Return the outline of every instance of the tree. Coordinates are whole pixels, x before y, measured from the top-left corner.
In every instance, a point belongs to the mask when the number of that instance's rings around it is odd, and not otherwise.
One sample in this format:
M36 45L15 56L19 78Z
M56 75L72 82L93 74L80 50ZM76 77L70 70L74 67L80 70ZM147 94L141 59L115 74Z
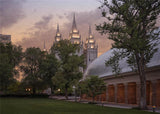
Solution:
M22 83L17 81L17 80L13 80L15 81L8 86L8 90L7 93L12 94L20 94L24 92L24 90L21 84Z
M87 81L85 80L81 80L78 84L77 92L78 90L79 92L80 100L80 102L83 95L87 95L88 91L87 86Z
M47 54L45 58L42 62L40 66L40 77L43 81L45 86L46 85L49 86L51 88L51 92L53 93L55 84L53 84L52 77L55 76L56 73L58 69L59 63L57 59L54 54Z
M119 60L121 60L121 56L120 58L121 54L120 56L118 52L114 50L113 53L114 56L110 58L108 58L110 59L106 61L105 65L108 66L112 67L112 72L115 73L115 76L119 75L121 72L121 70L119 66Z
M83 92L87 94L88 96L92 97L93 103L94 101L96 96L102 94L104 91L105 93L106 88L105 84L103 80L104 79L102 79L97 76L87 76L89 77L82 82L81 82L80 86L83 88L81 88Z
M32 90L33 94L37 94L36 93L37 88L41 85L42 81L42 79L40 79L40 73L39 75L40 70L40 66L45 56L43 55L46 53L42 52L39 48L31 47L33 48L27 48L24 54L24 58L25 57L23 62L23 66L22 64L21 68L24 72L26 76L24 80L23 81L27 86L31 86L32 88Z
M9 85L13 82L14 82L14 75L18 74L18 71L14 68L19 65L19 64L22 59L23 55L21 46L17 46L13 45L10 43L6 44L0 43L0 90L6 92Z
M138 66L137 67L137 68L140 80L140 86L141 84L140 91L140 104L139 104L141 109L146 109L147 105L146 104L146 77L145 75L146 65L150 60L153 56L154 54L157 50L156 46L158 42L157 42L160 31L156 32L157 28L155 25L156 23L156 19L157 19L160 12L160 1L158 0L112 0L112 4L110 4L105 0L104 0L101 7L102 11L102 15L108 19L110 21L107 23L105 22L101 25L97 26L97 30L101 33L104 34L109 33L109 39L113 40L114 42L112 45L113 48L117 48L119 53L124 57L128 58L127 62L133 66ZM104 11L108 8L109 10L109 14L110 12L111 16L106 15L106 11ZM135 64L134 62L136 62L136 65Z
M82 78L82 73L79 68L84 66L84 59L83 55L78 57L77 52L79 48L79 45L75 44L70 44L72 43L68 40L62 40L56 43L52 46L51 51L52 53L56 53L57 56L60 61L60 66L58 71L53 79L53 83L57 82L58 83L61 85L57 85L65 89L65 96L67 100L68 98L68 89L74 85L76 84L76 82ZM56 80L60 78L62 80ZM61 83L58 82L60 81Z

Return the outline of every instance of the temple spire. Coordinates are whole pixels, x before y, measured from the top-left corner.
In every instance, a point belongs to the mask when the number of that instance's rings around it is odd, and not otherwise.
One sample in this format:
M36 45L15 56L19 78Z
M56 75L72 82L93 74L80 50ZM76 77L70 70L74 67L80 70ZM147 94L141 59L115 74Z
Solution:
M91 35L91 26L89 24L89 35Z
M44 42L44 50L46 48L45 45L45 39Z
M59 24L57 24L57 34L59 31Z
M72 30L73 30L77 29L76 24L75 18L75 14L74 12L73 19Z
M45 40L44 41L44 47L43 51L46 51Z
M55 42L57 42L61 40L62 38L59 28L59 24L57 22L57 29L55 37Z

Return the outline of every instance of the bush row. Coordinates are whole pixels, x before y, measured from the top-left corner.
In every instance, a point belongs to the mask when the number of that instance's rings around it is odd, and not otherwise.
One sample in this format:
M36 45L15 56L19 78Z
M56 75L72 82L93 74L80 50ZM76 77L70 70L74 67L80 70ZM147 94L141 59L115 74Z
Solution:
M22 97L35 98L48 98L50 96L46 94L2 94L4 95L0 95L0 97Z

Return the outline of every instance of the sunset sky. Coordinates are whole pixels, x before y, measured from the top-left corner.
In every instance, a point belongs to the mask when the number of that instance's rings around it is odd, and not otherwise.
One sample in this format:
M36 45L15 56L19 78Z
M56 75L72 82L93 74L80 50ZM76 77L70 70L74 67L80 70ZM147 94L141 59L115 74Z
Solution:
M100 55L105 52L111 48L111 43L112 42L107 39L107 35L100 35L95 29L95 24L98 24L97 25L106 21L105 19L101 17L101 11L97 8L101 5L100 1L102 0L0 0L0 33L10 35L12 36L12 41L13 43L18 45L22 45L24 49L28 47L39 47L43 49L44 40L46 43L46 48L49 49L53 43L55 35L57 22L60 26L60 31L62 34L63 39L65 39L69 37L69 33L71 29L72 24L73 14L74 12L76 14L76 18L77 26L79 30L82 37L82 40L85 41L87 36L88 36L88 26L91 25L93 34L95 37L96 41L98 45L98 55ZM160 23L160 20L157 22Z
M3 9L1 12L4 17L2 18L4 18L1 23L2 23L3 26L2 33L7 34L11 34L12 36L12 41L15 42L23 40L21 39L27 34L24 34L25 32L34 27L34 24L42 20L43 17L47 17L52 18L48 21L50 21L50 27L55 27L56 23L59 23L63 28L63 24L68 22L67 16L71 13L76 12L87 12L95 10L100 5L98 1L96 0L1 0L1 6ZM10 20L12 21L7 23L6 21L10 21Z
M25 48L30 47L40 47L42 50L44 39L46 43L46 48L49 49L53 43L55 35L57 22L60 26L60 32L61 32L64 39L69 37L69 33L71 29L72 23L73 13L77 14L76 15L76 18L77 26L79 30L82 37L83 41L85 41L87 36L88 36L88 26L91 25L92 27L92 31L95 37L96 41L99 46L99 55L110 49L110 41L107 40L106 36L101 36L95 29L95 24L99 24L103 22L102 20L104 20L101 16L101 11L97 8L102 4L100 4L99 0L0 0L0 16L0 29L0 33L10 35L12 36L12 41L14 44L21 45Z
M10 35L12 36L12 41L13 43L18 45L22 45L24 49L28 47L39 47L43 49L44 40L46 43L46 48L49 49L53 43L55 35L57 22L60 26L60 31L62 34L63 39L65 39L69 37L69 33L71 29L72 24L73 14L74 12L76 15L76 19L77 27L79 30L82 37L82 40L85 41L87 36L88 36L88 26L91 25L93 34L94 35L99 48L98 49L98 55L100 55L105 52L111 48L111 41L108 40L106 35L101 36L95 29L95 24L98 24L97 25L106 21L105 19L101 17L101 11L97 8L101 5L100 1L102 0L0 0L0 33Z

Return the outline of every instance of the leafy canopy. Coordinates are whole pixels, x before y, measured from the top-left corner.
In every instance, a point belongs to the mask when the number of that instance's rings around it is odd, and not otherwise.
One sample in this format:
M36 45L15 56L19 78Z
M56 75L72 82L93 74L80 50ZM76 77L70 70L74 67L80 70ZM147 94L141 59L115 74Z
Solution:
M153 56L157 49L156 47L159 42L159 38L160 30L155 26L160 10L160 1L158 0L112 0L112 4L109 4L107 0L104 0L101 7L100 7L103 11L102 13L104 17L106 17L107 21L97 26L97 30L102 34L110 33L109 34L109 39L114 41L112 45L112 48L117 48L118 53L120 53L119 56L122 55L122 58L127 57L128 57L127 63L128 62L133 69L133 67L137 67L140 65L135 65L135 62L139 62L136 60L140 60L142 59L144 65L146 65L150 60ZM107 15L107 10L109 10L110 15Z
M78 56L77 53L79 49L79 45L75 44L73 44L68 40L61 40L53 45L51 49L51 52L56 54L57 58L59 59L60 63L59 69L55 76L54 78L53 76L53 83L57 83L58 86L62 88L65 88L67 93L67 89L71 87L76 84L76 82L80 80L82 78L82 74L81 70L84 65L84 58L82 54L82 56Z
M13 82L15 82L14 76L17 75L18 75L18 71L14 68L17 67L22 59L23 55L21 46L12 45L11 43L6 44L0 43L0 90L5 91L6 91L9 85Z

